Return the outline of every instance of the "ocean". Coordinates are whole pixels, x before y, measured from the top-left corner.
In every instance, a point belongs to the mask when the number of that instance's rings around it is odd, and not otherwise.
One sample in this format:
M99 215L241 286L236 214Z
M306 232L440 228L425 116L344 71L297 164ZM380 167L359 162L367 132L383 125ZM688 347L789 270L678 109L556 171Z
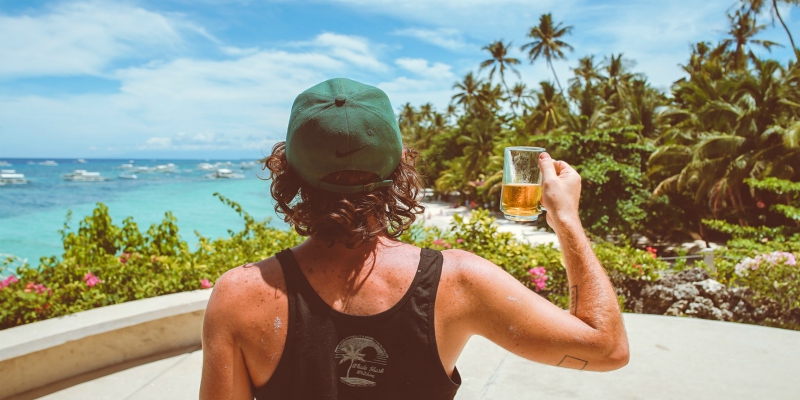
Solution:
M53 255L60 256L63 251L59 230L63 227L67 213L72 210L71 228L76 229L80 220L91 213L97 202L106 204L115 224L120 224L125 217L132 216L142 230L162 220L165 212L170 211L177 217L180 237L192 246L197 243L196 231L207 237L215 238L228 236L228 230L241 230L244 226L243 219L212 195L217 192L241 204L245 210L257 219L270 219L270 224L280 228L289 227L275 215L269 191L269 181L258 179L267 175L256 163L252 169L241 169L240 163L251 160L153 160L87 159L85 164L78 163L76 159L48 159L58 164L54 166L41 165L46 159L0 159L11 164L0 169L12 169L28 178L29 184L0 186L0 253L13 255L26 260L32 265L37 265L40 257ZM202 163L223 163L219 166L244 176L240 179L210 179L204 176L217 170L203 170L198 167ZM99 173L109 180L98 182L76 182L64 180L61 176L79 169ZM171 172L133 172L132 168L120 168L131 161L135 168L143 167L151 170L160 165L175 164ZM138 179L123 179L119 177L121 173L135 174Z

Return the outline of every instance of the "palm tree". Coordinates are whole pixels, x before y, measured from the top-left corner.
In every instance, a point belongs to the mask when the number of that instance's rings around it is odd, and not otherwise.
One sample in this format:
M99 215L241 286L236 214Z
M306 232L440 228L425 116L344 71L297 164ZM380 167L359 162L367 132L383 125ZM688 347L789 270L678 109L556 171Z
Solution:
M479 173L491 161L496 161L495 150L495 142L501 134L501 123L495 118L476 118L465 127L466 133L458 138L457 143L464 146L463 151L464 158L462 163L464 177L466 181L474 180Z
M752 207L749 188L743 182L745 178L793 177L798 164L797 130L797 94L793 89L794 74L786 72L776 60L765 61L752 57L754 68L716 79L706 74L693 75L689 81L678 82L673 90L674 102L685 111L673 128L690 133L689 139L678 143L674 140L654 153L648 163L648 174L652 179L661 180L653 195L690 193L697 204L707 204L709 210L716 218L721 213L737 215L744 225L749 198Z
M592 85L599 81L602 77L602 76L599 70L600 65L594 63L594 56L590 55L579 59L577 68L572 69L575 75L570 81L573 86L581 86Z
M449 104L445 113L445 116L448 120L452 117L456 115L457 109L455 105L453 104Z
M745 50L750 44L759 45L769 50L774 46L780 46L778 43L766 40L752 39L767 26L763 25L758 25L752 11L743 9L738 10L732 15L728 15L731 25L731 27L728 33L731 37L722 41L722 43L726 48L735 45L735 49L730 54L729 63L735 70L743 70L747 65L747 54ZM752 55L752 50L748 53Z
M416 111L412 105L407 101L401 108L398 118L399 125L402 127L409 127L414 126L417 122L418 117Z
M547 13L542 15L538 26L532 27L526 36L535 40L520 47L522 51L529 49L528 56L532 65L540 56L544 57L553 74L560 91L563 96L563 91L552 64L552 59L565 59L564 50L573 50L573 47L560 39L571 32L573 26L563 26L561 22L554 26L551 13Z
M520 78L520 74L514 67L515 65L519 65L520 63L519 59L507 56L508 50L511 46L511 42L505 45L501 39L482 48L487 51L491 54L491 58L484 61L480 64L480 71L491 66L491 69L489 73L489 81L491 82L496 71L499 72L501 82L505 88L510 98L511 97L511 93L505 81L505 71L507 67ZM512 104L512 112L514 108Z
M493 85L488 82L482 84L475 95L474 104L474 110L480 114L490 114L495 115L497 110L500 108L500 101L503 100L503 92L500 85Z
M509 101L512 108L522 106L523 108L527 105L525 101L532 98L529 92L526 85L521 82L517 82L512 88L510 94Z
M553 85L549 82L544 81L540 83L541 91L536 93L537 101L531 115L526 122L526 125L531 126L535 133L547 132L558 127L561 123L562 119L563 111L566 107L563 100L563 96L558 96Z
M419 115L423 121L430 121L433 115L433 106L430 102L423 104L420 108Z
M453 89L457 89L460 91L452 96L452 101L456 104L462 106L466 112L471 111L474 105L476 96L477 96L479 88L482 83L480 79L476 79L473 73L469 72L461 82L457 82L453 85Z
M759 14L767 1L770 1L770 10L780 22L786 32L798 62L800 62L800 52L795 44L791 32L782 17L779 10L778 4L778 0L742 0L743 6L748 6L751 11L755 14ZM782 3L792 5L796 5L800 4L800 0L781 0ZM773 23L774 25L774 18Z
M603 65L606 74L603 78L603 86L602 91L604 99L613 109L614 111L618 111L623 108L626 98L627 86L631 79L638 75L630 72L630 68L633 66L633 62L624 58L622 53L615 56L614 54L604 58Z
M404 141L411 143L417 141L419 121L419 116L413 106L407 102L400 109L398 116L398 124Z
M589 118L602 116L605 112L597 113L599 109L604 108L598 94L597 82L604 78L599 71L599 65L595 64L594 60L594 56L588 56L580 59L578 63L578 67L572 69L575 75L570 81L569 94L573 101L577 102L581 115L574 118L569 114L566 122L571 130L578 132L586 132L589 125ZM595 118L594 124L599 121Z

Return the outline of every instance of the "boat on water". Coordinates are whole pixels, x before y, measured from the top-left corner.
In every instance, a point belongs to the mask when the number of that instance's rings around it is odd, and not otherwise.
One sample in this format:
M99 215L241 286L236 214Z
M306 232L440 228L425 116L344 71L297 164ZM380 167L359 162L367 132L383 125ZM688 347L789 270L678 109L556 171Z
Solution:
M76 162L80 164L84 164L87 163L86 160L82 159L77 159Z
M172 163L169 163L165 165L158 165L154 167L153 172L170 173L180 172L176 165Z
M121 179L138 179L138 177L135 173L131 172L124 172L117 176Z
M124 163L120 165L112 168L116 169L130 169L134 167L132 163Z
M239 179L244 178L244 175L235 172L229 169L221 168L210 174L204 175L204 178L211 179Z
M244 162L241 162L240 165L240 169L245 170L250 170L254 168L256 166L257 162L253 161L248 161Z
M57 165L59 164L52 160L49 160L41 162L40 161L39 165L46 166L59 166Z
M8 184L12 185L19 184L27 184L28 182L23 173L18 173L14 170L0 170L0 182L4 185Z
M203 163L197 164L197 169L204 171L213 171L222 168L232 168L234 164L229 161L218 161L213 164L207 163Z
M75 170L74 172L62 175L63 179L68 181L89 182L105 181L109 179L108 178L101 176L99 172L89 172L86 170Z
M0 160L0 167L9 167L13 165L5 161Z

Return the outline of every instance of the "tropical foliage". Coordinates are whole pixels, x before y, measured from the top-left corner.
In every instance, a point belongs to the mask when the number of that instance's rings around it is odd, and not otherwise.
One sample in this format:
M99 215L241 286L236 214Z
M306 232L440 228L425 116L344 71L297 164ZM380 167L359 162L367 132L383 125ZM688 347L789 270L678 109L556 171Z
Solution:
M518 76L511 42L499 40L484 47L488 58L453 86L452 104L441 114L429 103L418 108L406 103L401 110L401 129L407 142L420 150L426 163L421 167L429 182L441 195L454 194L460 199L496 210L500 201L502 149L513 144L546 147L556 158L568 161L587 179L582 202L582 215L593 235L627 241L643 235L656 244L691 240L722 241L730 235L708 227L702 220L717 219L743 226L777 227L786 221L779 217L780 205L786 205L786 197L758 198L744 180L776 178L796 182L800 180L800 67L792 60L787 63L757 57L754 49L771 49L781 44L759 38L769 15L781 22L780 3L795 4L795 0L769 2L749 0L730 10L728 36L716 43L702 42L693 45L683 69L686 75L674 83L667 93L654 88L643 73L635 71L635 62L620 54L580 56L563 91L552 62L565 59L574 48L567 41L573 27L557 21L548 13L526 34L529 41L518 48L532 63L544 60L552 72L554 82L510 82L508 70Z
M269 227L268 221L257 221L242 209L240 205L220 195L215 194L246 221L244 229L212 241L201 236L197 248L193 250L181 239L176 219L168 212L163 221L142 232L132 218L126 218L120 226L112 222L106 206L98 204L92 214L82 219L74 231L66 223L62 235L64 251L60 257L43 258L39 267L22 265L0 282L0 329L6 328L108 305L184 291L211 288L220 275L230 268L269 257L282 250L300 243L303 239L293 231L284 231ZM559 305L567 305L567 280L560 251L552 246L530 246L517 240L509 233L500 233L492 217L484 210L475 212L469 220L456 217L451 229L442 230L417 224L400 239L418 246L439 249L459 248L480 254L506 270L524 284ZM617 285L622 288L630 281L651 280L656 277L655 271L666 267L665 263L654 259L646 251L600 243L597 248L598 254Z

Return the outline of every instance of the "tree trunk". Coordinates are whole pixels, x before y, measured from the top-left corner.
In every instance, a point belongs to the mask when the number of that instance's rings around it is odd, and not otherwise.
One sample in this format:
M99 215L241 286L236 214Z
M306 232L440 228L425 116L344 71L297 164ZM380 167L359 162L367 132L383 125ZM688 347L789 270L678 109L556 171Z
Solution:
M779 12L777 4L777 0L773 0L773 8L777 17L782 25L786 31L788 36L794 53L799 63L800 61L800 53L799 55L790 31L787 25L786 25Z
M509 104L513 115L516 119L517 115L515 109L514 103L512 99L512 94L507 85L501 73L501 81L506 90L508 97Z
M558 79L552 63L550 59L548 59L547 62L550 67L560 91L561 96L564 97L563 93L563 89Z

